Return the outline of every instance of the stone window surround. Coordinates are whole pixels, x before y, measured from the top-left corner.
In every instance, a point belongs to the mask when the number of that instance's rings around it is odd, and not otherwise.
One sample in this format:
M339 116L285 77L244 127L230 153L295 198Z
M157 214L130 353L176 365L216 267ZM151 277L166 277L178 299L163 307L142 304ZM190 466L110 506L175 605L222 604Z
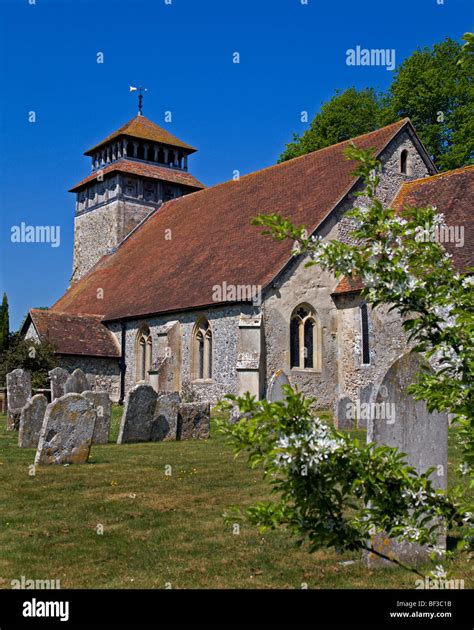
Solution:
M292 321L297 318L300 319L299 326L299 365L291 366L291 331L290 329L289 340L290 348L289 352L290 362L290 371L297 373L313 373L322 374L322 331L320 321L314 308L309 303L300 303L293 310L290 319L290 327ZM312 331L313 337L313 368L304 367L305 350L304 337L304 330L306 321L313 321L313 327ZM309 312L302 320L297 313L300 309L304 309Z
M211 384L214 382L212 376L212 354L213 350L212 335L212 330L209 321L202 316L197 319L192 332L191 357L191 382L198 384ZM200 364L200 346L202 342L203 348L203 365ZM203 377L199 376L202 366Z
M361 338L360 347L360 368L370 368L372 365L372 353L370 347L370 327L369 308L366 302L360 302L358 309L359 313L360 331ZM364 323L363 319L364 307L366 312L367 322L367 344L369 360L368 362L364 362L364 341L365 337L364 332Z
M135 381L139 382L144 380L149 381L149 370L152 364L152 338L149 326L143 323L136 335L135 350Z

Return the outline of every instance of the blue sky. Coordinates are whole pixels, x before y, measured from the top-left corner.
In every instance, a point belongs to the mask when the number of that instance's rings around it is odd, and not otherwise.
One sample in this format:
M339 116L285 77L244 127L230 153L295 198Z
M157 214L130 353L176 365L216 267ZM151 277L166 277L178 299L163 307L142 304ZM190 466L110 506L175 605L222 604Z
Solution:
M171 0L171 6L163 0L35 0L0 0L0 59L2 78L0 85L0 166L3 177L0 189L0 290L8 292L12 330L17 328L30 307L51 306L68 285L72 267L74 195L66 191L90 172L90 160L82 153L136 114L136 97L128 92L129 84L142 84L148 87L143 114L200 150L190 158L190 171L208 186L231 178L235 168L246 174L274 163L294 132L305 131L300 112L308 110L310 118L337 88L361 87L387 88L393 75L383 67L347 67L345 50L357 47L395 49L397 65L416 48L433 44L448 36L459 40L464 32L472 29L472 0L379 0L310 0L304 5L301 0ZM53 248L47 243L11 243L11 226L21 224L61 226L61 246ZM173 113L173 123L163 122L167 110ZM240 52L241 64L233 64L233 52ZM31 110L37 115L35 124L27 120ZM97 53L104 53L104 63L97 64Z

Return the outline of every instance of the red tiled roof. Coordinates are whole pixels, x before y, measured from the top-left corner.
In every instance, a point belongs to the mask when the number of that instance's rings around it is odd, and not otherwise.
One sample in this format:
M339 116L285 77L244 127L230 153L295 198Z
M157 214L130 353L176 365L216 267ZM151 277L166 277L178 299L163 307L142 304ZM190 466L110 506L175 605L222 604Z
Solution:
M101 318L94 315L72 315L49 310L37 309L31 309L29 313L40 339L46 339L53 344L55 351L60 354L71 355L80 355L117 358L121 353L119 345L113 333L109 331L105 325L101 323Z
M141 139L169 145L176 147L187 149L189 153L196 152L195 148L183 142L173 135L164 129L160 127L144 116L136 116L110 135L83 154L90 155L112 140L121 136L130 136Z
M453 263L459 271L464 271L470 266L474 266L474 227L473 212L474 190L474 166L468 166L443 173L430 177L409 182L402 186L392 205L395 210L400 211L404 206L415 207L425 207L429 205L435 206L438 212L445 215L446 226L458 226L464 228L464 243L462 247L457 247L455 243L443 243L447 251L453 255Z
M262 288L269 284L291 259L292 244L287 241L279 242L261 235L261 228L251 225L251 220L258 214L278 213L313 231L358 181L352 174L355 165L342 154L350 141L346 141L225 183L167 202L122 244L113 255L103 257L92 270L70 289L53 307L55 311L74 313L94 313L108 320L214 305L212 288L225 282L227 286L256 285ZM373 148L378 155L409 121L405 119L387 127L358 137L354 140L360 148ZM105 299L97 300L97 288L102 288ZM164 234L172 235L169 241Z
M103 175L114 172L120 172L133 174L188 186L195 189L202 189L206 187L190 173L140 162L136 162L126 159L121 159L110 164L104 168L96 172L92 173L69 190L69 192L75 192L88 183L96 179L99 173Z
M439 212L444 214L446 226L464 228L464 244L458 248L455 243L448 242L443 244L448 252L453 255L453 262L458 271L464 271L469 267L474 266L474 219L472 209L472 205L474 197L474 166L469 166L428 177L404 183L391 205L398 213L405 207L425 207L429 205L435 206ZM361 290L363 286L359 278L351 282L348 278L343 278L335 289L334 294L341 294Z
M352 280L346 277L343 277L337 286L333 293L334 294L340 294L356 292L360 291L364 287L360 279L361 278L353 278Z

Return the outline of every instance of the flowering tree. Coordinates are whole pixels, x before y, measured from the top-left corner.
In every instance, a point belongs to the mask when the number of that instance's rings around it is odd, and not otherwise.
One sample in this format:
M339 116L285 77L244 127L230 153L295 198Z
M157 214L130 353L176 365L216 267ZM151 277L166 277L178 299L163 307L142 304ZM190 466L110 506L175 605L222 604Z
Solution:
M261 464L278 500L247 509L247 517L261 527L285 526L302 541L309 540L311 550L326 546L349 550L363 549L401 564L373 548L369 541L374 532L383 532L387 538L427 544L438 554L437 539L444 524L462 526L466 534L458 545L461 550L469 547L468 528L473 515L459 486L450 497L433 489L429 476L432 470L420 475L405 463L403 454L390 447L362 444L317 420L311 411L312 400L307 400L299 393L287 387L285 401L271 404L265 401L258 402L249 395L238 398L230 396L221 406L227 410L235 403L247 418L234 426L224 425L223 429L237 451L247 450L251 465ZM365 190L358 194L364 203L347 214L354 223L353 245L336 241L326 242L306 234L304 226L297 227L278 215L261 215L253 222L266 228L265 233L279 240L288 238L295 242L294 255L310 255L306 266L317 265L334 273L362 280L364 300L375 308L382 304L397 310L413 349L431 362L435 372L423 370L409 390L415 398L425 400L429 410L447 411L459 426L464 449L461 473L468 474L472 468L474 403L474 298L472 275L455 272L449 255L442 246L422 235L444 225L444 218L433 208L406 208L399 214L383 205L377 197L380 165L370 152L352 146L347 149L347 157L359 161L355 174L365 182Z

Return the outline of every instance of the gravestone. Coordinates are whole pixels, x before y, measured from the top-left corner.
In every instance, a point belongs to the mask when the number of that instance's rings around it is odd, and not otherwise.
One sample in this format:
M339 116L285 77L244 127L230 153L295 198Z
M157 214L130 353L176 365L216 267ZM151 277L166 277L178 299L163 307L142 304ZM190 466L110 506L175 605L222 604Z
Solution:
M108 440L111 420L112 408L112 404L109 396L107 392L94 392L89 390L82 393L83 396L92 403L97 413L97 418L93 435L92 444L107 444Z
M373 407L374 411L368 422L368 443L373 442L397 448L406 455L406 462L420 473L424 473L428 468L434 468L431 478L434 489L447 489L448 451L448 416L444 413L429 413L424 401L417 401L407 393L406 388L414 382L422 364L419 355L412 353L402 355L388 370L377 392ZM407 542L398 543L385 540L382 534L372 540L373 546L387 555L393 554L402 560L415 564L428 560L428 550L418 545ZM367 559L369 566L381 566L388 562L369 555ZM446 545L444 537L439 542L440 546Z
M30 399L22 409L20 417L18 446L22 448L37 448L48 402L46 397L42 394L37 394Z
M210 437L210 403L181 403L178 408L177 435L177 440L206 439Z
M267 396L267 400L272 403L279 401L284 401L286 396L282 388L286 385L290 386L289 380L287 376L283 370L279 370L271 377L269 385Z
M48 405L41 431L34 464L79 464L87 462L89 456L97 415L92 403L83 396L76 393L68 393Z
M140 382L128 392L126 399L117 443L120 444L132 442L146 442L151 440L152 428L158 394L148 383Z
M74 393L81 394L85 391L90 390L90 386L87 378L84 373L81 369L77 368L67 379L64 385L64 394L70 393Z
M67 392L64 391L65 383L69 377L69 373L65 369L60 367L56 367L48 373L49 375L51 391L51 401L61 397Z
M6 378L7 390L7 430L18 430L19 427L21 411L31 397L31 379L29 373L22 369L17 369L7 374Z
M176 440L178 415L178 408L180 401L180 396L178 392L164 392L159 395L156 404L155 416L153 422L151 437L151 441L171 441Z

